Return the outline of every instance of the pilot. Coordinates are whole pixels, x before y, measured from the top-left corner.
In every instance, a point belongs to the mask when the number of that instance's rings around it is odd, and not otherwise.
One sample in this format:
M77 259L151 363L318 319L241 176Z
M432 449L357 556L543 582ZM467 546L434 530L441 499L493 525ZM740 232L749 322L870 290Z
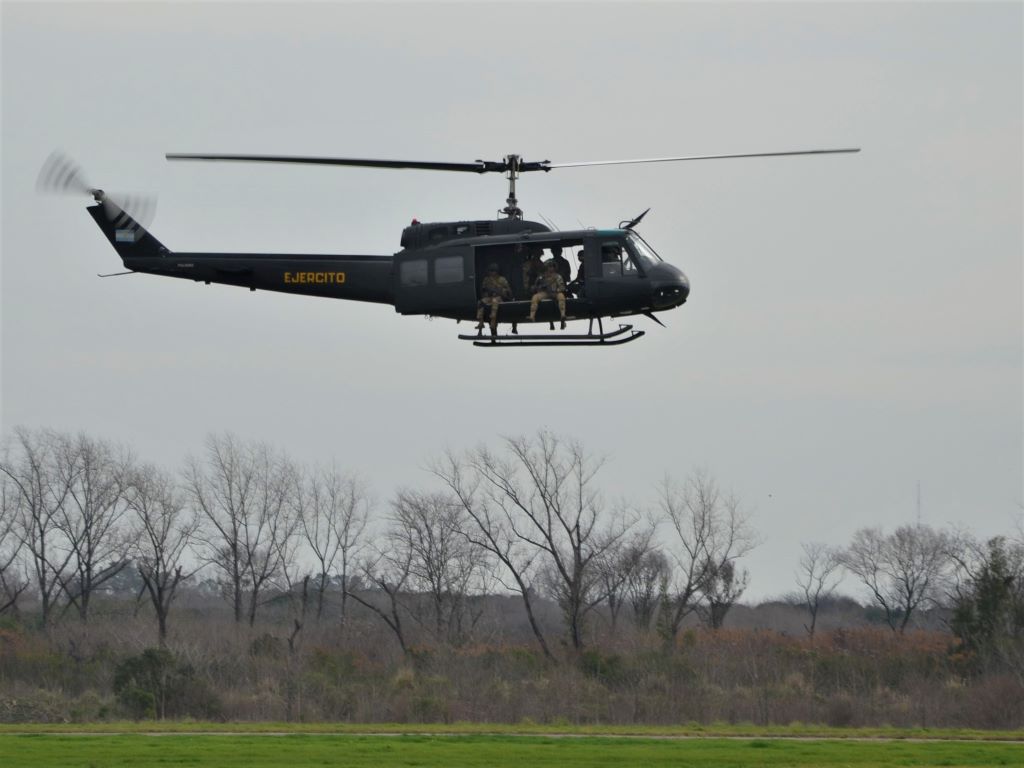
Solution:
M551 247L552 259L555 263L557 272L562 278L563 281L567 286L571 279L571 267L569 262L562 254L562 248L558 246Z
M503 300L511 299L512 293L511 288L506 278L500 275L497 264L492 263L488 267L487 274L484 278L481 285L481 297L478 303L478 308L476 318L478 322L476 329L482 330L485 307L490 307L490 329L492 335L496 335L498 309Z
M542 276L543 266L541 259L542 250L534 246L530 246L528 251L524 254L525 246L521 244L516 246L517 254L523 254L522 274L524 294L529 295L537 280Z
M620 245L612 243L609 243L602 246L602 263L621 263L622 259L622 249Z
M560 326L563 331L566 327L565 316L566 312L565 289L565 283L557 271L555 261L549 260L544 265L544 272L537 280L534 286L534 291L531 301L529 319L534 322L539 302L543 300L553 299L557 300L560 314Z

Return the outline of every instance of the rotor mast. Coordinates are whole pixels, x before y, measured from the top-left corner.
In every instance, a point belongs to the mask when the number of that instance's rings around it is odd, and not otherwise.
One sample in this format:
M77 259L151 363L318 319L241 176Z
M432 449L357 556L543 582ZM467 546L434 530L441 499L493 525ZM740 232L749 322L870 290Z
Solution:
M500 211L510 219L522 219L523 215L523 211L519 208L515 190L516 181L520 172L521 156L514 154L510 154L505 157L505 162L507 170L507 178L509 182L509 195L506 201L506 207Z

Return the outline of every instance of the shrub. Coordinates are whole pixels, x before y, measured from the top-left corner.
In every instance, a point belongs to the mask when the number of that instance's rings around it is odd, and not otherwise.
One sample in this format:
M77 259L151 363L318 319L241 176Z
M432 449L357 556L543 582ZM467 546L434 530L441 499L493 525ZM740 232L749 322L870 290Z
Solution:
M188 716L214 720L220 716L220 702L204 681L197 679L191 666L179 664L171 652L162 648L148 648L139 655L126 658L119 663L115 669L113 689L119 703L129 716L135 719L145 719Z

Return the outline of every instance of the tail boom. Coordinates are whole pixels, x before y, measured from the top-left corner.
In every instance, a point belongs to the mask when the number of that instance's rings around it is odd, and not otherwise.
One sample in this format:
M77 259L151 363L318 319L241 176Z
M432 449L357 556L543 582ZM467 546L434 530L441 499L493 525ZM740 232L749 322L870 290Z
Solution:
M393 258L389 256L349 255L173 252L166 247L127 213L106 201L86 208L130 271L187 279L207 284L218 283L263 290L373 302L393 304L392 275Z

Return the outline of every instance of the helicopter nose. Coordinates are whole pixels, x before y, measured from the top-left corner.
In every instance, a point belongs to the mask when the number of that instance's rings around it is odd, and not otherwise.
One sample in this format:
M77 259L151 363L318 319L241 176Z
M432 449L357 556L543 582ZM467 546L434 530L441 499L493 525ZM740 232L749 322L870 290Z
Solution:
M690 287L688 279L682 271L670 264L660 264L657 268L657 272L652 275L653 305L654 309L667 309L682 305L688 298Z

